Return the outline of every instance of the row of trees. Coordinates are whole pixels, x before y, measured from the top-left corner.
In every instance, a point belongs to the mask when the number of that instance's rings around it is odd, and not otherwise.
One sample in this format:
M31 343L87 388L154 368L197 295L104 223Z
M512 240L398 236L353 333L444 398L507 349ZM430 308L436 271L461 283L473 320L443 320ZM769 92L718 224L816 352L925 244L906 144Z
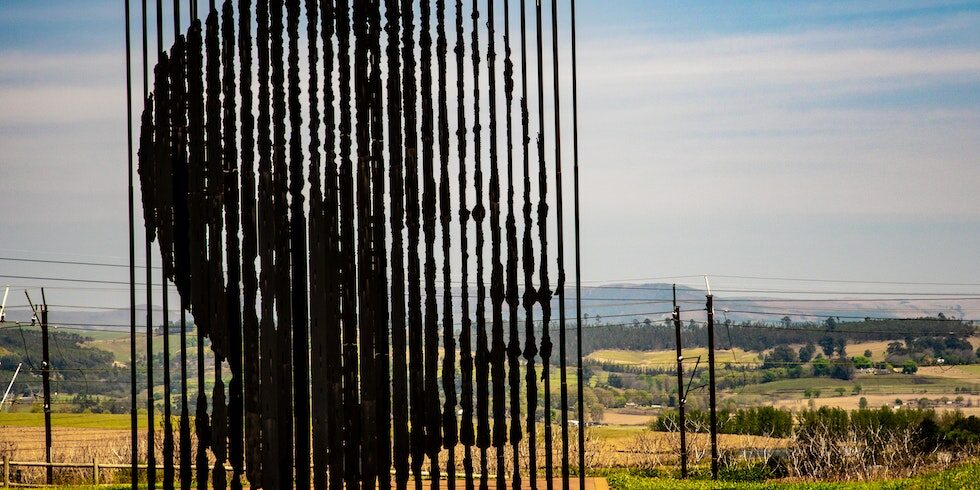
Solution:
M833 318L820 322L793 322L787 317L778 323L752 322L737 323L726 321L715 327L726 334L716 336L716 348L735 347L752 351L764 351L780 345L799 344L806 346L801 354L813 358L819 349L826 357L846 355L846 344L870 341L897 340L912 342L919 338L958 339L957 347L968 346L966 339L975 331L972 323L944 317L891 320L869 319L853 322L841 322ZM623 349L644 351L673 349L676 344L675 329L671 321L654 321L649 318L643 321L636 320L628 324L599 322L589 327L589 334L583 338L583 349L586 354L603 349ZM707 347L707 328L705 324L691 320L682 327L682 343L687 347Z

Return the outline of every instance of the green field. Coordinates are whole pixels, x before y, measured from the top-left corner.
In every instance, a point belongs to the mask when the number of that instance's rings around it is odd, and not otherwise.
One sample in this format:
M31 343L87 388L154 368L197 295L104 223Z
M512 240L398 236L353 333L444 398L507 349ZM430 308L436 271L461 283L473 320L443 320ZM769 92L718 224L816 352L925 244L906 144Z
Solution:
M57 427L110 429L130 429L130 414L84 414L52 413L52 426ZM0 413L0 427L44 427L43 413ZM146 423L145 414L141 414L138 421L140 427L145 427Z
M110 333L109 336L104 336L82 344L87 347L92 347L107 351L113 354L115 361L128 363L130 358L130 339L128 334L124 334ZM179 355L180 339L180 334L170 334L169 338L172 357L173 356ZM163 352L163 340L162 336L154 336L153 341L153 352L156 354ZM137 349L138 353L142 354L146 352L145 344L146 340L144 335L137 336ZM196 340L196 335L188 335L189 349L191 349L190 344L192 339Z
M821 390L822 395L831 395L836 388L845 388L849 394L856 384L861 386L863 394L915 393L930 394L951 394L958 387L971 385L969 381L931 376L891 374L889 375L859 375L853 380L847 381L824 377L789 379L745 386L738 389L737 394L747 394L764 395L776 398L802 398L804 390L811 389Z

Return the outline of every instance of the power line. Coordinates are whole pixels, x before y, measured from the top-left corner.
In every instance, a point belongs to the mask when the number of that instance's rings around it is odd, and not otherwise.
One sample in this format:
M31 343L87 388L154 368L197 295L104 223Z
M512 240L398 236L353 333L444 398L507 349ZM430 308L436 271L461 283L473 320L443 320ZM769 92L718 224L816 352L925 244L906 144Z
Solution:
M726 275L720 275L712 274L708 277L760 280L786 281L801 282L830 283L861 284L902 285L918 285L941 286L980 286L980 283L961 283L939 282L890 281L864 280L821 279L793 278L782 277L762 276Z
M5 275L0 274L1 278L47 281L53 281L70 282L83 283L104 284L129 285L129 282L123 281L115 281L88 279L66 278L31 276Z
M52 264L64 265L87 266L122 268L128 269L130 264L116 264L101 262L73 261L63 260L35 259L11 257L0 257L0 261L22 262ZM136 265L135 267L145 269L146 265ZM152 269L162 269L158 266L153 266Z

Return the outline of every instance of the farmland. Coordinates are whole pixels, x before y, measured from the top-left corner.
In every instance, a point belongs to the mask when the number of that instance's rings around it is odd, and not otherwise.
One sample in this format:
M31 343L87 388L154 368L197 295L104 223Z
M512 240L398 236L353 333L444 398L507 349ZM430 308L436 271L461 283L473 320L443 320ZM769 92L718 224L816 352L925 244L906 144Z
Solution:
M716 351L719 407L729 414L746 407L773 407L792 411L794 416L824 407L851 410L880 407L922 409L943 413L980 415L980 364L948 365L936 363L936 357L898 350L895 339L856 340L846 344L846 355L839 355L837 344L826 359L820 351L810 360L773 361L780 348L794 356L814 342L794 342L765 346L766 339L726 338ZM640 350L608 347L590 350L584 366L585 406L590 425L586 432L587 462L592 472L608 475L613 488L663 488L675 480L649 477L653 475L670 476L678 464L679 433L653 429L658 420L677 406L676 352L671 348ZM70 391L55 394L54 436L56 461L88 461L92 454L106 462L127 463L129 447L129 415L125 413L63 413L88 411ZM789 455L799 443L794 434L777 437L745 433L721 433L718 441L729 477L745 479L770 457ZM22 396L0 416L0 447L16 459L42 459L43 420L37 400ZM687 407L692 412L707 409L707 347L695 337L690 348L684 348L685 382L688 386ZM102 332L80 341L77 352L108 352L116 365L128 363L130 343L126 333ZM688 432L689 461L697 474L703 474L710 459L709 440L703 425ZM154 341L157 451L162 440L162 338ZM864 357L878 368L846 371L842 380L830 368ZM140 449L146 451L145 388L138 393L140 401ZM559 404L560 371L553 365L550 374L553 408ZM784 475L767 474L775 488L807 488L806 484L787 481ZM179 371L179 335L170 334L172 372ZM196 365L190 362L187 383L193 405L197 388ZM128 409L128 399L122 393L93 395L96 400L115 399ZM905 373L895 365L911 357L924 363ZM213 387L213 367L209 362L205 377L207 394ZM908 475L890 470L875 474L874 479ZM910 475L940 467L931 459ZM567 376L570 387L577 382L576 367L570 366ZM538 447L543 449L543 419L539 417ZM138 359L145 359L145 343L138 342ZM180 382L175 382L173 399L175 415ZM579 401L573 392L569 402L575 411ZM938 476L909 479L931 483ZM197 335L189 335L188 341L193 348ZM827 371L817 372L822 358ZM76 387L86 389L85 376ZM968 341L980 344L975 336L967 336ZM543 393L543 381L539 379L539 393ZM700 488L695 480L689 488Z

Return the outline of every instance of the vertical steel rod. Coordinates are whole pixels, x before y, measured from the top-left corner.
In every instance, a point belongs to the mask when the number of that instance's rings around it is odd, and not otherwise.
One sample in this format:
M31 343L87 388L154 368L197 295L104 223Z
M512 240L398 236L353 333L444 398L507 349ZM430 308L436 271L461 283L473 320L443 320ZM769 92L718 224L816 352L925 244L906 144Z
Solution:
M580 490L585 490L585 434L586 428L584 398L584 379L583 363L581 289L580 221L579 166L578 137L578 122L577 49L576 13L575 0L571 0L571 42L572 76L573 146L573 167L574 233L575 277L576 299L576 338L578 419L579 423L578 438L578 451L579 485Z
M129 245L130 340L130 392L131 456L131 489L136 490L138 483L137 473L138 463L137 455L138 451L137 381L136 368L136 303L135 280L135 209L133 157L132 85L130 9L130 0L124 1L125 18L126 74L127 146L128 199Z

